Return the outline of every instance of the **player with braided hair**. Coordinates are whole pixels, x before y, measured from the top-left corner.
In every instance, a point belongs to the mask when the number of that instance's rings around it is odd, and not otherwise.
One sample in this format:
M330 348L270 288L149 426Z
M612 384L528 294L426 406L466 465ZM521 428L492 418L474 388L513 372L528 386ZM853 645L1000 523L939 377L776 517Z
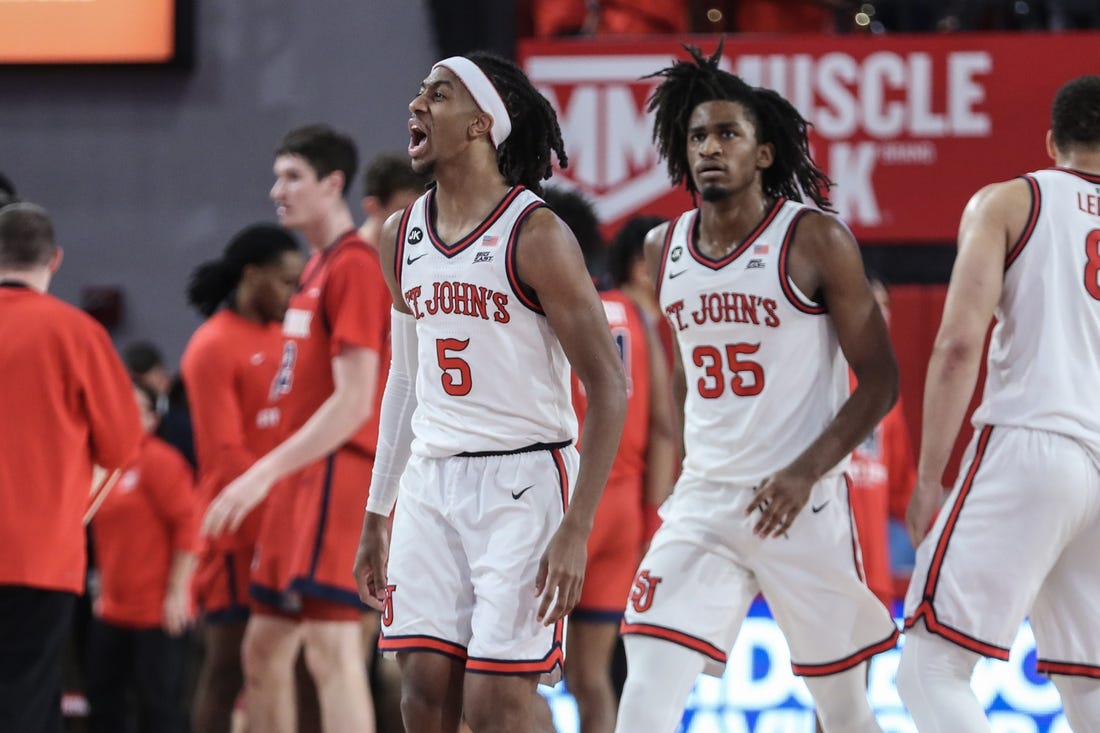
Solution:
M789 103L770 90L754 88L718 67L722 47L709 57L688 46L690 57L654 74L661 80L648 105L656 113L654 138L672 177L700 199L699 207L649 232L645 252L662 309L673 327L677 351L673 388L683 428L685 459L673 496L661 508L663 523L641 563L622 623L629 669L616 728L619 733L671 733L678 724L688 694L699 672L719 675L755 595L762 592L790 646L793 671L805 678L826 732L859 733L880 731L865 695L863 665L873 654L893 647L899 634L889 614L862 581L843 468L849 454L870 432L897 398L897 369L885 324L865 278L858 247L843 222L801 203L803 191L821 208L827 207L828 180L808 155L807 123ZM846 360L859 381L849 397Z
M536 683L561 676L563 620L579 599L593 517L616 452L625 412L625 379L605 315L574 236L534 193L551 172L551 153L565 164L560 130L553 110L515 65L480 53L436 63L409 106L410 155L414 169L433 172L437 185L385 224L380 244L383 269L393 296L392 361L382 405L380 438L355 569L362 599L382 609L382 651L396 654L404 676L402 709L406 730L452 733L464 717L475 733L531 733L535 728ZM588 396L583 459L576 452L577 425L571 402L570 367L579 376ZM400 487L400 492L390 542L387 520Z

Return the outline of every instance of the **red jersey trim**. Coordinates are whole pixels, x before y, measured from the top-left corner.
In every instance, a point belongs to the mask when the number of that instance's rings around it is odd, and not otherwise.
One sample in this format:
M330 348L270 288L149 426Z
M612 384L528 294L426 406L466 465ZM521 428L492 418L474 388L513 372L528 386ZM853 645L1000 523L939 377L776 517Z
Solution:
M638 635L661 639L695 651L711 659L724 665L727 661L727 656L722 650L706 641L679 631L651 624L628 623L624 621L620 626L620 635Z
M734 260L745 252L748 248L771 223L787 200L785 197L779 197L762 220L739 245L721 259L716 260L706 255L699 250L697 242L700 217L698 215L690 228L687 237L688 249L694 259L701 264L713 270L720 269Z
M662 247L662 252L657 280L657 297L659 303L661 295L661 290L665 277L665 272L667 267L671 244L676 226L681 218L689 213L685 213L669 222Z
M1059 662L1049 660L1039 659L1037 662L1037 672L1047 675L1056 674L1070 676L1079 676L1100 679L1100 666L1076 663Z
M397 285L399 290L401 289L404 252L407 233L407 227L415 202L405 208L399 224L396 236L394 251L394 261L393 266Z
M798 224L804 216L815 210L807 208L796 213L788 228L782 244L779 256L779 278L781 287L789 303L801 312L812 315L821 315L827 313L827 306L805 301L795 290L789 277L788 264L790 249Z
M539 315L546 315L532 289L521 281L518 272L517 255L519 234L523 224L530 215L537 209L546 207L544 203L539 200L528 205L518 216L506 246L505 252L507 277L510 286L513 292L523 305Z
M807 677L814 677L830 675L845 671L880 653L891 650L895 647L900 636L900 632L896 627L886 639L863 648L844 658L836 661L818 664L807 664L791 663L792 670L795 675Z
M417 635L397 636L390 636L382 635L378 642L378 649L383 652L400 652L423 651L437 653L462 661L467 660L467 651L465 647L458 644L434 637Z
M1008 660L1009 649L982 641L944 623L938 619L934 606L934 598L949 543L965 501L971 489L987 448L994 427L986 425L981 431L976 446L975 455L967 472L958 496L951 510L932 558L925 584L922 602L905 621L904 627L907 631L923 618L927 629L931 632L974 652L1001 660Z
M432 206L436 189L432 188L428 193L425 203L425 222L428 235L433 245L443 254L450 259L471 245L493 225L525 188L521 184L513 187L497 205L494 209L475 229L452 245L445 244L436 233L432 219Z
M1026 224L1019 237L1010 249L1006 257L1005 270L1007 270L1019 256L1030 239L1037 224L1041 206L1041 193L1037 182L1033 177L1024 175L1020 177L1027 182L1031 193L1031 206Z
M1053 166L1046 169L1070 174L1091 183L1100 184L1100 175L1086 172L1075 169L1069 168L1055 167Z

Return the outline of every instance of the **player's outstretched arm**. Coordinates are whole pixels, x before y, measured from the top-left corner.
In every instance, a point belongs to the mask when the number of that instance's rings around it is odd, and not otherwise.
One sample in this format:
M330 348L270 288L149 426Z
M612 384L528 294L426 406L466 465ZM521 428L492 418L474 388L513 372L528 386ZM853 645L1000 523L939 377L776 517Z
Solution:
M745 512L762 511L754 531L761 536L780 536L787 530L808 499L813 485L857 446L868 435L896 401L898 393L897 365L885 322L867 281L858 246L846 227L834 217L812 212L797 223L788 262L789 271L796 286L804 293L812 294L826 305L842 351L858 381L857 387L826 428L793 462L765 480Z
M415 381L418 365L415 321L402 296L394 271L395 243L402 211L389 216L383 227L379 248L380 261L385 279L393 300L393 310L391 322L391 362L380 410L380 428L371 483L353 570L359 595L363 602L380 610L385 599L390 534L388 518L397 498L399 482L411 452L412 433L411 420L416 406Z
M523 225L516 255L519 278L535 290L545 314L573 369L584 386L589 404L582 433L584 448L572 501L543 558L537 591L544 594L538 617L549 625L568 614L579 598L586 559L586 544L596 509L619 444L626 408L626 380L601 301L586 270L581 252L570 230L548 209L536 210Z
M1010 245L1024 229L1030 205L1030 189L1025 181L1017 180L986 186L973 196L965 209L960 222L957 257L953 268L943 315L928 366L925 387L920 455L916 483L906 514L907 528L914 546L920 544L945 496L942 477L977 380L985 338L1002 291L1006 256Z

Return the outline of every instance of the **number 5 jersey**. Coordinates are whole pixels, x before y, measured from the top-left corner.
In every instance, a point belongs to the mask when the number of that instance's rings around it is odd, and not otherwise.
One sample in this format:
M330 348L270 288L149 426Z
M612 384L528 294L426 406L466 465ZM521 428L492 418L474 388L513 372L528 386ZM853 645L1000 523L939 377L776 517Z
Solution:
M520 280L516 263L517 241L524 221L544 203L522 185L512 188L482 223L455 243L444 243L432 224L433 189L406 208L399 227L395 252L395 274L405 301L416 320L419 366L416 384L417 406L413 418L413 454L427 457L443 457L464 453L509 452L540 444L552 445L574 440L578 428L571 401L569 364L533 290Z

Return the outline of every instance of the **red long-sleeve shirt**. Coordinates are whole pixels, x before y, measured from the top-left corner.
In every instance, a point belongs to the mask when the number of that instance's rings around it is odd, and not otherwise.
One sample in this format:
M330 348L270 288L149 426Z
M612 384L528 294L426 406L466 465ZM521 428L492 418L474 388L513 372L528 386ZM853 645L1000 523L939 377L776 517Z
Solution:
M132 627L157 627L162 625L164 604L173 557L178 552L195 552L198 538L198 515L191 467L175 449L152 435L143 440L137 459L127 468L92 520L92 531L100 577L100 595L96 608L97 615L113 624Z
M79 593L83 591L86 560L82 519L88 506L93 463L111 469L122 466L134 454L143 433L129 378L104 328L88 315L54 297L22 286L5 283L0 289L0 525L0 583Z

